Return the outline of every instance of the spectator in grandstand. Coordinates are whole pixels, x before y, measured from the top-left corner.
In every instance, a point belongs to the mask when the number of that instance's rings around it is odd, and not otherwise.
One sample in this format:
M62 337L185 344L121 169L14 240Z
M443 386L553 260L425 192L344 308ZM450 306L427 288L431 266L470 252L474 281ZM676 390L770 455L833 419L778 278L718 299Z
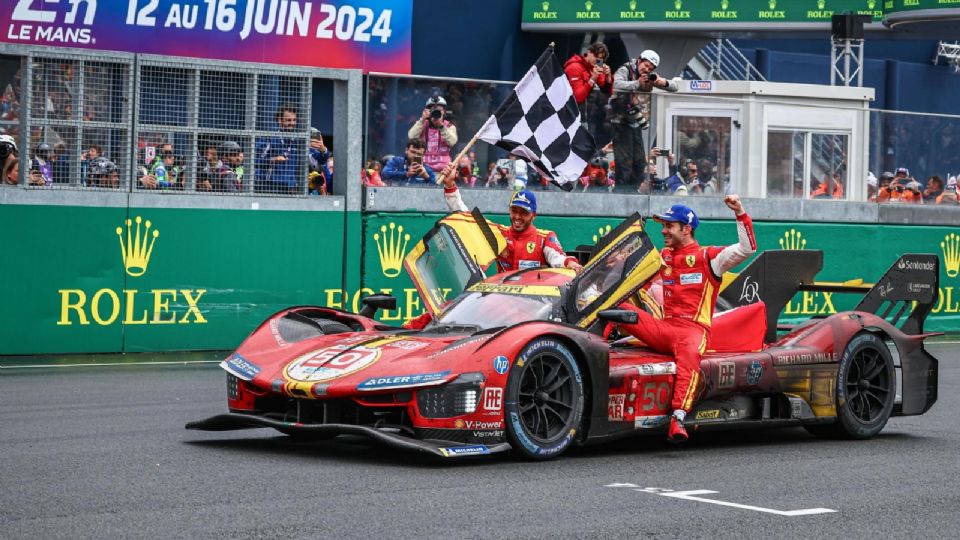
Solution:
M843 199L843 188L841 179L841 175L838 171L831 175L827 173L824 175L824 179L811 193L810 198L815 199Z
M427 183L432 184L436 183L436 177L433 170L424 166L424 152L427 144L420 138L410 138L407 143L405 153L401 156L395 156L386 163L381 174L381 178L391 185L406 185Z
M613 95L609 101L610 113L609 121L613 125L613 138L615 158L617 165L617 184L635 189L639 186L645 166L645 152L642 135L642 130L647 128L649 121L645 116L644 105L649 100L649 94L655 88L673 92L679 90L676 83L658 76L654 71L660 60L659 56L655 51L647 49L641 52L639 57L624 64L615 72L613 86ZM645 97L641 100L641 93L647 93Z
M119 169L113 162L104 157L100 157L91 161L88 170L88 175L86 179L86 183L87 187L98 188L115 188L119 187Z
M327 167L327 162L332 158L332 154L328 150L323 141L322 135L318 129L311 127L310 141L308 151L308 191L310 194L323 195L332 194L332 170Z
M217 146L216 142L210 141L203 147L203 154L198 165L196 190L201 191L212 191L212 186L214 182L214 178L223 163L219 160Z
M876 202L886 202L890 200L891 194L895 191L892 186L894 175L892 172L886 171L881 174L879 181L879 185L877 191L876 199L870 199Z
M81 153L80 160L80 172L82 180L87 178L89 163L94 160L102 156L102 150L100 146L95 144L89 144L87 151Z
M934 175L927 179L926 187L922 194L922 199L925 204L934 204L939 196L944 192L944 180L938 175Z
M143 175L139 180L139 187L147 189L183 189L183 179L182 168L176 165L176 157L172 149L172 145L164 145L154 162L151 165L147 174Z
M948 179L943 193L935 199L935 204L957 205L960 201L960 186L958 186L957 176L950 176Z
M901 199L901 202L913 204L923 204L923 196L920 184L917 180L912 177L907 179Z
M19 160L14 154L9 154L3 162L3 185L18 185L19 181Z
M440 172L451 160L450 152L456 144L458 139L456 127L449 120L445 118L447 102L439 93L435 93L427 100L420 118L413 125L408 132L408 138L413 139L421 139L425 144L423 159L425 165L434 172Z
M300 186L301 164L302 141L295 137L298 115L293 105L285 104L278 108L275 117L280 134L258 140L254 151L257 169L257 175L255 187L257 192L266 193L291 194L297 193Z
M456 183L465 187L474 187L476 180L476 176L473 175L474 166L469 157L463 156L460 161L454 172L455 176L454 180Z
M228 140L221 143L218 148L217 155L222 159L213 170L208 180L202 184L198 182L198 190L231 193L238 193L243 191L243 180L244 170L243 165L244 155L240 146L236 141Z
M68 153L67 146L63 141L56 143L53 147L53 151L51 155L51 169L54 183L61 184L67 184L71 181L69 177L70 161Z
M607 95L611 95L613 80L610 68L605 62L609 55L606 45L599 41L591 44L584 54L575 54L564 63L564 70L573 90L574 97L582 113L586 99L593 89L597 88Z
M700 184L699 175L699 167L696 161L688 159L679 167L666 179L666 191L670 194L676 196L685 196L691 194L693 189L699 189ZM668 154L668 161L673 162L669 158L670 154Z
M28 182L31 185L39 185L50 186L53 182L53 173L52 162L50 161L52 148L48 143L39 143L35 149L34 156L30 163L30 168Z
M366 162L364 167L361 172L361 178L364 185L370 187L382 187L386 185L382 180L380 175L381 167L380 162L374 159L371 159Z
M582 191L586 192L592 188L601 189L610 192L614 190L615 182L609 175L609 162L602 156L596 156L589 161L582 174L579 180L582 187Z
M498 159L492 172L487 178L484 187L503 188L507 188L514 185L514 177L512 171L512 167L509 159Z

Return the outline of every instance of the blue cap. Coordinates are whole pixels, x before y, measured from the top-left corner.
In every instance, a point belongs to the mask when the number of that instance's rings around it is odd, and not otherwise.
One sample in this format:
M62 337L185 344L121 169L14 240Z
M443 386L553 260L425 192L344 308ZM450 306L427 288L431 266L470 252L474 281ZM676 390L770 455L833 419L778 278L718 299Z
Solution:
M528 212L537 213L537 203L535 195L530 190L521 190L514 193L509 206L514 206L530 211Z
M699 224L699 220L695 212L688 206L681 204L675 204L663 213L654 215L654 219L661 222L678 222L684 224L690 225L692 229L696 229Z

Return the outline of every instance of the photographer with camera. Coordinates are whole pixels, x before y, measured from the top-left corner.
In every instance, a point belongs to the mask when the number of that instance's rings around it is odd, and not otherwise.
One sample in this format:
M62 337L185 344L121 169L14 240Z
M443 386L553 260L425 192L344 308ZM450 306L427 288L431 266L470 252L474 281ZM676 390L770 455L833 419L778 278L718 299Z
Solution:
M412 138L408 140L404 156L393 156L385 165L381 173L381 179L392 185L404 185L428 183L432 184L436 183L436 177L433 170L424 165L424 156L426 145L422 139Z
M451 160L450 151L456 144L458 139L456 127L448 120L446 109L447 101L436 92L426 102L421 118L417 120L408 132L409 139L421 139L425 144L425 150L423 154L423 161L432 172L440 172Z
M613 94L609 101L608 118L613 127L613 138L615 158L617 166L617 183L635 190L639 186L646 163L642 132L649 124L648 117L650 94L654 88L675 92L679 89L676 83L658 76L654 71L660 61L659 55L654 51L649 49L641 52L639 57L624 64L614 73Z
M571 85L576 102L583 113L583 106L588 96L594 88L598 88L607 95L611 95L613 79L610 68L605 62L609 55L606 45L601 42L595 42L587 48L586 54L575 54L564 63L564 71Z

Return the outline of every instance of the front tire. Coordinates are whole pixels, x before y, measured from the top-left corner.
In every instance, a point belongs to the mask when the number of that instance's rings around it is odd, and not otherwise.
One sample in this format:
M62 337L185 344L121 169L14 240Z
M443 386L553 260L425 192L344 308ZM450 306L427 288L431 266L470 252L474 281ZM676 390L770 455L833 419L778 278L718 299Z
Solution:
M853 439L869 439L882 430L890 416L894 405L896 388L895 370L891 354L883 340L873 334L863 333L854 337L845 348L839 364L836 385L837 423L828 425L807 426L807 430L816 436Z
M573 442L580 427L584 406L583 378L575 357L567 345L554 338L546 337L535 339L525 346L511 368L506 389L506 400L504 408L507 437L513 448L526 458L538 460L551 459L563 453Z

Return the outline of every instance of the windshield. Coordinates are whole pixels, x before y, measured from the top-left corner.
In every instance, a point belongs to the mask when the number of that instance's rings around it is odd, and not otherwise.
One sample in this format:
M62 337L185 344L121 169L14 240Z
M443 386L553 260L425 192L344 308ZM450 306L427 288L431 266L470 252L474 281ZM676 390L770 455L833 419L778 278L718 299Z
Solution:
M522 295L478 292L468 292L461 295L436 321L439 325L470 325L485 329L512 325L527 321L538 320L548 320L553 312L559 296Z

